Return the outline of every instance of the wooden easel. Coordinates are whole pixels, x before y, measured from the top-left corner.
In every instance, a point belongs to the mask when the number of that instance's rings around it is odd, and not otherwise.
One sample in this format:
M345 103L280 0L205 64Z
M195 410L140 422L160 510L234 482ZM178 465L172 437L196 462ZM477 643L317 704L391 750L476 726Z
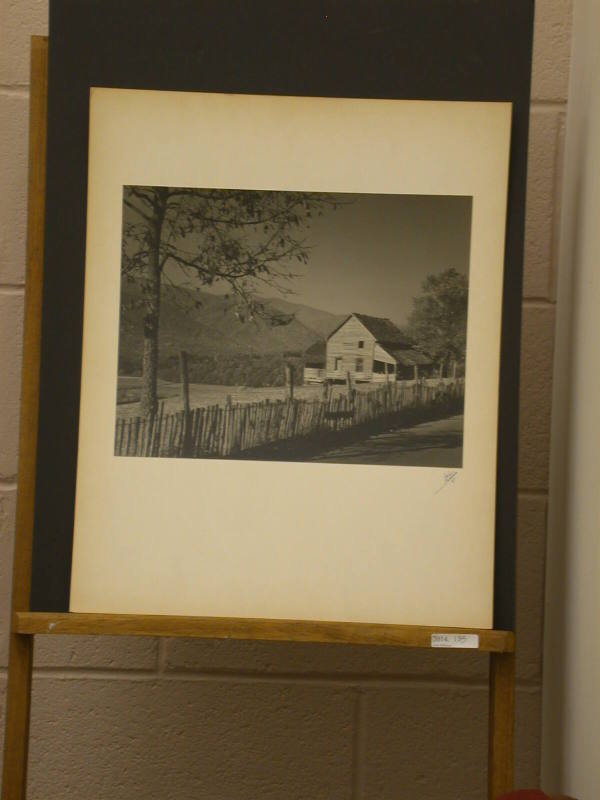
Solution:
M18 492L14 554L12 605L2 800L26 800L27 766L34 634L118 635L162 637L198 637L382 645L423 648L431 647L431 633L464 633L479 635L479 650L490 653L488 797L492 800L512 789L515 658L513 633L508 631L438 628L394 625L229 618L144 616L30 612L29 607L31 576L39 387L45 196L47 73L48 40L44 37L32 37L31 76L27 259Z

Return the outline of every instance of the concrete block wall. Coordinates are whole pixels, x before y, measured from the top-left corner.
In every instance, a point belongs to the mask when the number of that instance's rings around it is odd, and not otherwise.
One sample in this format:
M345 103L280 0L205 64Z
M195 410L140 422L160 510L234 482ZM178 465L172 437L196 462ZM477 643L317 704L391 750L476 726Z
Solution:
M36 643L30 758L30 797L34 800L68 798L172 800L204 797L212 800L305 799L399 800L481 799L486 792L487 659L485 655L300 644L39 637ZM558 220L570 42L570 0L538 0L536 12L523 314L518 543L518 657L516 782L521 787L537 785L539 777L542 614ZM29 35L47 32L45 0L3 0L0 12L0 342L0 684L5 688L10 581L17 468L17 439L25 245Z

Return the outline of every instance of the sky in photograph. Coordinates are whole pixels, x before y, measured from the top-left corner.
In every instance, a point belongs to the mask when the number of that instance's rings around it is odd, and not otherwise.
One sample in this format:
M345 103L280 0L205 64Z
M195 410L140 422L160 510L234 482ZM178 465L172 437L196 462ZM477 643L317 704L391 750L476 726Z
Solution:
M451 267L468 276L469 264L471 213L471 197L385 195L343 196L349 203L328 211L310 227L307 238L312 247L307 265L301 270L304 274L293 282L294 295L287 299L336 313L358 312L375 316L388 317L400 324L405 322L412 309L413 297L419 294L423 280L428 275L441 272Z
M293 293L285 296L287 300L338 314L355 312L389 318L401 325L405 323L412 309L414 297L419 294L424 277L452 268L468 276L469 262L472 197L456 196L379 195L357 195L336 195L343 202L335 209L327 208L321 217L314 218L309 228L303 230L302 236L310 249L308 264L290 263L290 270L300 275L288 284ZM210 289L203 285L202 290L218 294L228 292L228 286L216 284ZM168 277L177 284L184 279L174 271ZM276 296L274 292L263 288L260 297Z

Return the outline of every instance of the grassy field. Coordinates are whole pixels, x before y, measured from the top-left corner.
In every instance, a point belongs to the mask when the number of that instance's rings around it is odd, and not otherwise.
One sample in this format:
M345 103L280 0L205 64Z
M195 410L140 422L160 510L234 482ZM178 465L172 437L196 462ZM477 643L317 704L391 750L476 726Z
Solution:
M271 401L284 400L288 398L288 389L282 386L258 387L190 383L190 405L192 409L218 405L225 406L229 396L233 404L256 403L267 399ZM119 376L117 394L117 418L138 417L141 377ZM169 414L183 410L180 383L158 380L158 402L164 402L164 413ZM301 400L323 400L323 386L318 384L300 385L294 387L294 398ZM383 384L360 383L355 386L357 393L366 393L374 391ZM345 384L337 384L330 387L330 397L335 398L348 392ZM425 383L431 386L438 386L438 379L426 379Z
M226 405L228 395L233 403L254 403L268 399L272 401L287 399L287 391L286 387L255 387L197 384L190 384L190 402L191 408L204 407L214 405ZM139 414L140 377L118 376L117 415L120 419L131 417ZM159 401L164 401L164 410L167 414L182 410L181 390L180 384L159 380L158 385ZM294 386L294 397L300 399L321 399L323 388L318 385ZM334 396L347 390L344 385L333 387Z

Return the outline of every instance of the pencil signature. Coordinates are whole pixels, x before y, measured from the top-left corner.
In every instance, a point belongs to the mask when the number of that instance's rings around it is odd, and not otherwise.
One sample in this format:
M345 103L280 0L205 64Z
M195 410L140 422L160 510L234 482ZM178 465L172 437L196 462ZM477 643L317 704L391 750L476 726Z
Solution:
M450 472L445 473L444 477L444 481L442 485L433 494L437 494L447 487L448 485L456 483L455 482L458 474L458 471Z

